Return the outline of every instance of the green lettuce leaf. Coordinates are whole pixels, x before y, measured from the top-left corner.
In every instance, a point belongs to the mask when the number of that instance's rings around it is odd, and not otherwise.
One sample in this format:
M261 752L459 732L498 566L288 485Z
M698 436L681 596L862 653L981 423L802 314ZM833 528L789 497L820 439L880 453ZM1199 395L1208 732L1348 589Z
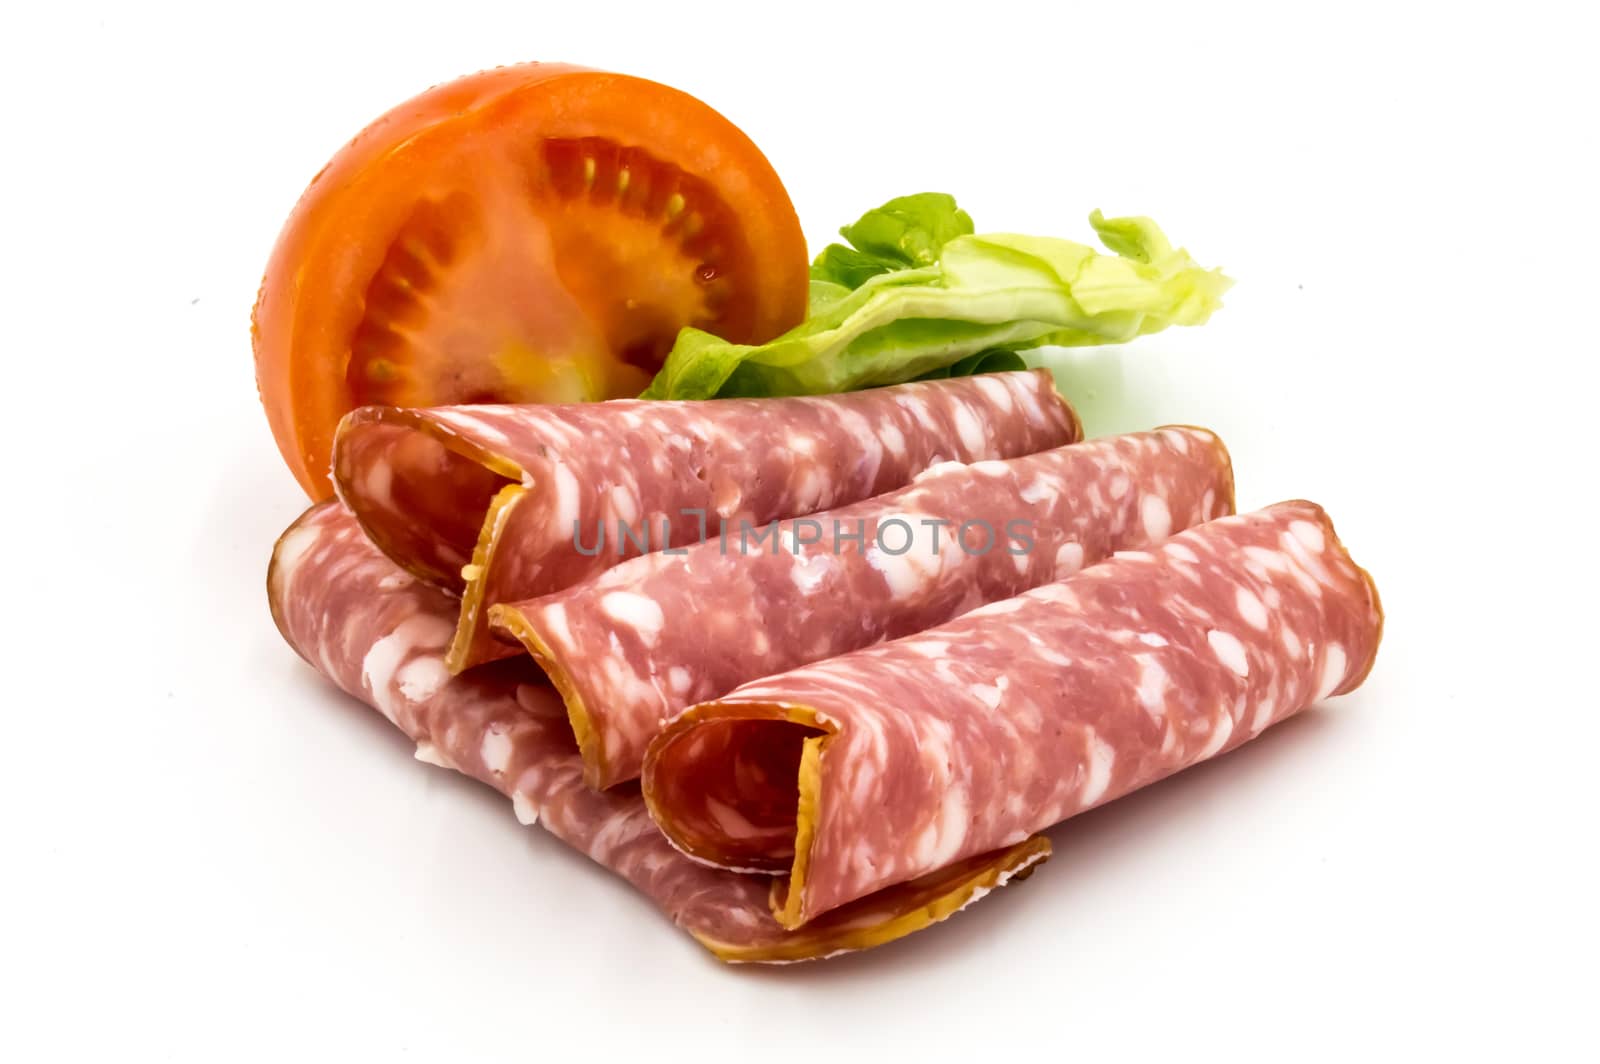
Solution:
M811 275L814 280L830 281L854 290L872 276L889 271L935 264L942 248L952 239L975 232L971 217L958 207L953 196L941 193L923 193L894 199L839 231L851 245L829 244L813 263Z
M1174 325L1198 325L1207 320L1232 282L1218 271L1201 268L1182 249L1174 250L1156 224L1144 217L1106 219L1096 210L1089 221L1110 254L1067 240L1009 234L974 235L972 221L947 195L928 193L893 200L840 231L852 246L830 245L814 262L808 320L762 346L730 344L700 330L684 329L644 397L670 399L821 394L920 379L1018 367L1018 351L1045 345L1074 346L1119 343Z

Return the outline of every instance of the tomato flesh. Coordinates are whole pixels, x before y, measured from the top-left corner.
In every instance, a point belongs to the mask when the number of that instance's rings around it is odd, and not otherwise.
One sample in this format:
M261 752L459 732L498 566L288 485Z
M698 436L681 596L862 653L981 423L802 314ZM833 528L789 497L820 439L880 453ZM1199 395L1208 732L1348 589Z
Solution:
M690 97L648 82L568 68L528 67L522 80L502 69L476 78L493 80L478 94L448 85L472 105L453 111L420 98L409 106L430 120L381 120L342 153L365 156L342 173L338 157L302 200L280 240L255 312L258 379L280 447L309 494L324 497L333 426L348 409L374 403L408 406L479 402L577 402L635 395L648 384L683 326L694 326L739 342L760 342L801 320L806 297L806 255L792 207L765 159L730 123ZM377 152L367 140L387 121L397 142Z

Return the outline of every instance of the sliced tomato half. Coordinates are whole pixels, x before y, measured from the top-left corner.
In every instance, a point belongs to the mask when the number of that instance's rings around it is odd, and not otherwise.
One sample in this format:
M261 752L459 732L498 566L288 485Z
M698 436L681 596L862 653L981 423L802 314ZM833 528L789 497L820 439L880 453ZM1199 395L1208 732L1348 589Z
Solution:
M375 403L415 406L473 402L574 402L636 395L650 381L682 326L694 326L738 342L763 342L801 321L807 304L807 258L798 219L779 177L749 138L711 108L682 92L641 79L559 65L530 64L487 71L430 90L383 116L348 144L313 181L289 219L272 254L252 319L258 384L278 446L302 486L315 499L332 494L327 474L334 428L350 408Z

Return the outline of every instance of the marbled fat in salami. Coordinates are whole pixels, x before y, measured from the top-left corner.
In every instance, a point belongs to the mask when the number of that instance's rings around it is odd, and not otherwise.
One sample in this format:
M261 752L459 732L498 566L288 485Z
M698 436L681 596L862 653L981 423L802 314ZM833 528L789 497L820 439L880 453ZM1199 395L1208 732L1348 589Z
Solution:
M1013 844L1036 831L1233 748L1320 699L1352 690L1368 675L1378 650L1382 616L1375 585L1350 559L1320 506L1289 501L1252 514L1211 521L1147 550L1125 552L1069 578L978 609L942 626L744 685L724 697L686 710L651 743L644 772L644 794L658 823L684 852L724 867L789 871L772 896L775 915L787 927L799 927L842 904L973 854Z
M372 406L347 414L336 436L333 473L336 490L380 549L415 576L462 595L459 625L446 660L452 671L516 651L490 637L485 617L489 605L551 593L603 570L625 557L698 540L722 520L755 524L836 507L901 487L938 462L1011 458L1071 442L1079 437L1078 421L1041 370L903 385L826 397L666 402L628 400L555 406L475 406L409 410Z
M537 600L493 607L494 626L518 638L548 671L567 703L592 785L603 788L638 776L646 747L664 720L689 705L725 694L743 683L931 627L982 605L1069 575L1120 550L1147 546L1233 510L1232 473L1227 451L1215 434L1199 428L1172 427L1047 450L1011 460L936 466L905 488L845 507L783 522L754 542L742 533L715 537L679 553L658 553L628 560L588 580Z
M373 706L417 743L417 759L462 771L509 796L519 821L542 824L555 836L628 880L716 956L731 962L782 962L817 958L882 944L943 919L1007 881L1021 878L1049 854L1048 840L1035 836L991 854L952 863L928 875L845 906L798 932L783 929L768 911L770 879L708 868L674 851L651 822L637 789L596 793L582 783L582 766L560 700L526 658L497 662L452 678L442 656L454 628L455 602L399 568L370 545L344 507L327 502L308 511L278 540L267 580L272 613L285 639L310 664L349 694Z

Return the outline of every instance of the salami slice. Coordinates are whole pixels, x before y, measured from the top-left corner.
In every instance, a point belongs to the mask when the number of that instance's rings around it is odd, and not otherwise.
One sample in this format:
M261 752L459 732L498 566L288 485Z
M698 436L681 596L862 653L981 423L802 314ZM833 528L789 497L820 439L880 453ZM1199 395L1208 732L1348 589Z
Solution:
M653 814L675 844L700 860L732 868L788 870L773 892L773 912L786 927L799 927L849 901L975 853L1010 845L1045 827L1237 746L1320 699L1356 688L1373 666L1382 628L1376 586L1350 559L1320 506L1290 501L1249 515L1224 518L1178 534L1154 549L1122 553L1077 575L980 608L942 626L745 685L719 700L691 707L656 738L647 756L643 787Z
M637 789L597 793L582 783L582 767L560 700L527 659L506 660L452 678L442 656L454 629L455 603L449 596L405 573L371 546L343 506L327 502L306 512L278 541L267 581L273 617L292 648L347 693L373 706L417 743L418 759L464 772L509 796L519 821L542 824L555 836L628 880L716 956L729 962L783 962L817 958L883 944L941 920L998 886L1024 877L1050 852L1047 839L1030 838L991 854L961 861L839 909L798 932L783 929L768 911L769 880L705 867L674 851L651 822Z
M571 585L631 555L701 540L705 527L721 520L757 524L843 505L902 486L923 469L945 460L968 461L1015 457L1077 440L1079 423L1044 371L1023 371L905 385L827 397L669 402L622 401L554 406L470 406L414 410L370 406L347 415L336 436L333 473L336 490L380 549L418 578L462 595L458 628L446 659L452 672L517 651L489 636L485 612L491 604L532 598Z
M566 701L592 786L605 787L639 776L645 750L665 718L694 703L727 693L745 682L928 628L982 605L1071 574L1120 550L1151 545L1177 531L1233 512L1232 471L1222 441L1204 428L1172 427L1048 450L1016 459L934 466L905 488L853 505L768 526L759 538L724 532L684 551L632 558L580 584L536 600L493 607L494 626L520 640L548 672Z

